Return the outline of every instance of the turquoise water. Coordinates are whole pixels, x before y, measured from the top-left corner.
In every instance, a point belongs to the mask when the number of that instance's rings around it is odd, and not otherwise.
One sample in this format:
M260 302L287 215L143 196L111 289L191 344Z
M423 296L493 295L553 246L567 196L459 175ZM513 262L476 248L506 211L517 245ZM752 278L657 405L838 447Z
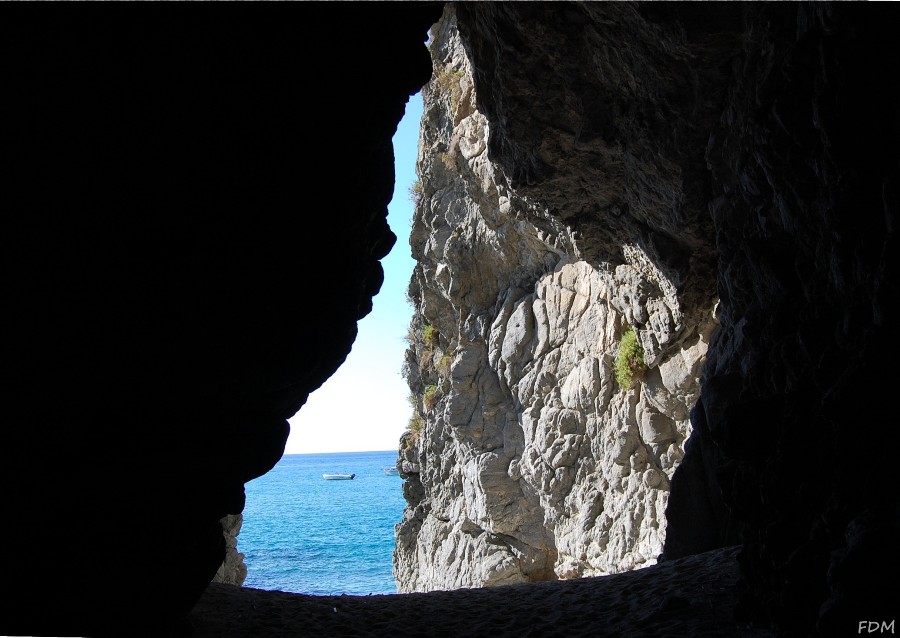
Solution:
M238 538L238 551L244 553L249 572L243 586L316 595L357 595L398 593L392 573L392 555L394 547L394 525L400 522L405 503L402 494L402 479L398 476L386 476L381 467L396 465L397 451L348 453L285 455L269 473L247 484L243 525ZM322 473L356 473L354 480L325 481Z

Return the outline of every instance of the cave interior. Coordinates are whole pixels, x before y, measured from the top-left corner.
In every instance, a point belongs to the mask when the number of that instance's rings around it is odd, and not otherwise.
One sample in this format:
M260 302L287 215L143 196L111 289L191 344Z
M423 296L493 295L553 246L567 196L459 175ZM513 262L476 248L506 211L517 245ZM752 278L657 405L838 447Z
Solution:
M2 105L4 313L3 470L7 496L2 529L7 584L0 632L28 635L91 635L179 626L204 590L224 557L220 518L243 508L243 484L269 470L283 454L289 419L343 361L383 279L379 261L397 240L385 221L394 181L391 139L408 98L428 82L432 66L424 41L444 4L406 2L154 7L15 7L2 19ZM896 228L900 182L899 51L891 43L897 13L887 6L733 4L705 11L678 3L636 3L627 8L641 22L677 30L688 44L731 37L728 58L714 60L726 83L703 110L705 133L686 140L703 173L703 205L722 322L694 415L696 438L673 485L669 514L672 557L703 551L732 537L714 526L741 523L741 615L803 635L896 613L900 506L893 475L899 432L884 401L896 388ZM589 28L578 4L474 3L461 9L476 65L509 55L518 31L538 10L555 12L546 29ZM484 113L502 122L504 101L485 86ZM497 148L496 159L515 172L515 148ZM521 166L524 182L550 178ZM628 49L629 31L610 46Z

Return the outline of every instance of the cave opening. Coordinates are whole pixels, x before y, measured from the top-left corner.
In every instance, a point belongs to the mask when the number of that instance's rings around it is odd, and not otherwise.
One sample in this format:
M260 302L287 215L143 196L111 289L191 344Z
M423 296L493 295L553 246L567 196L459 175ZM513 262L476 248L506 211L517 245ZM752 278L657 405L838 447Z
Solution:
M2 536L9 582L0 631L16 635L161 635L198 609L196 636L222 635L226 617L251 635L295 612L306 633L372 619L369 597L303 597L208 585L222 558L221 516L244 507L244 484L275 466L286 446L289 420L345 359L384 275L379 264L395 240L383 217L392 190L388 141L409 95L431 76L446 87L425 118L431 141L420 191L430 206L410 235L420 268L410 292L420 312L412 366L424 423L415 445L400 445L409 513L398 536L421 553L402 567L410 590L566 578L570 581L393 598L377 622L422 635L439 625L455 635L471 629L472 617L512 633L586 633L602 627L622 636L677 620L708 634L756 635L746 622L799 635L858 633L860 618L891 618L896 602L898 511L891 459L898 436L880 401L895 391L896 218L899 192L896 11L883 5L746 3L709 7L684 3L451 3L473 67L470 81L449 45L435 67L420 37L445 7L439 3L296 3L297 20L223 12L184 19L105 20L64 9L35 18L4 15L2 137L8 179L1 239L11 281L5 290L3 467L7 498ZM672 478L666 544L677 526L684 542L671 561L598 580L576 577L648 564L661 542L659 497ZM745 524L742 553L701 551L722 543L722 503ZM644 355L631 388L612 374L619 348L636 341ZM678 475L667 475L689 424L693 429ZM699 401L693 383L703 349L708 356ZM575 614L560 613L560 600L579 601ZM434 576L439 561L460 579Z
M421 92L411 96L392 140L394 160L394 194L387 211L388 224L398 240L381 262L385 278L373 301L373 311L358 322L358 333L346 360L289 421L291 428L283 456L272 470L246 484L246 503L240 520L223 520L225 527L231 527L228 556L217 580L256 588L316 595L352 595L391 594L397 591L392 572L395 525L401 521L404 504L400 479L396 474L398 444L410 421L409 389L402 376L412 312L407 290L414 266L408 237L412 223L419 124L422 116ZM324 481L322 475L337 472L355 475L351 481Z

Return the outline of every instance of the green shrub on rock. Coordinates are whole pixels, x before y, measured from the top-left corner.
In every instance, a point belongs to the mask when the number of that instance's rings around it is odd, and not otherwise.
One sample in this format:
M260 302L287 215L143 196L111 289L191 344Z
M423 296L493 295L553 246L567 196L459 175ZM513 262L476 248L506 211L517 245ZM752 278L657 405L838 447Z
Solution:
M446 379L449 378L454 357L452 353L448 352L443 354L435 365L436 370L442 379Z
M432 349L437 345L438 335L437 329L433 326L429 324L426 324L423 329L423 339L425 344L427 348Z
M421 180L418 177L409 187L408 193L410 201L414 205L418 205L424 195L424 187Z
M623 334L621 338L615 362L615 374L618 384L625 390L630 389L636 376L647 370L643 358L643 349L637 340L637 336L633 328L629 327Z
M424 393L423 398L423 407L428 411L433 410L437 402L437 386L432 384L427 386Z
M410 419L408 426L408 428L417 439L422 430L424 426L424 420L422 416L415 412Z

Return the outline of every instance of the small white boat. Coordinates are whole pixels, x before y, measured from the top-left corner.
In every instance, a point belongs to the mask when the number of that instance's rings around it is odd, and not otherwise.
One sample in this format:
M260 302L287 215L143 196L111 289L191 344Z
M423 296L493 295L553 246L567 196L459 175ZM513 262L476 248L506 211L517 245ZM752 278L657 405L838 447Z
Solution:
M355 473L349 474L340 474L326 473L322 475L324 480L350 480L354 479L356 475Z
M398 468L395 466L385 466L381 468L385 474L389 476L395 476L399 474Z

